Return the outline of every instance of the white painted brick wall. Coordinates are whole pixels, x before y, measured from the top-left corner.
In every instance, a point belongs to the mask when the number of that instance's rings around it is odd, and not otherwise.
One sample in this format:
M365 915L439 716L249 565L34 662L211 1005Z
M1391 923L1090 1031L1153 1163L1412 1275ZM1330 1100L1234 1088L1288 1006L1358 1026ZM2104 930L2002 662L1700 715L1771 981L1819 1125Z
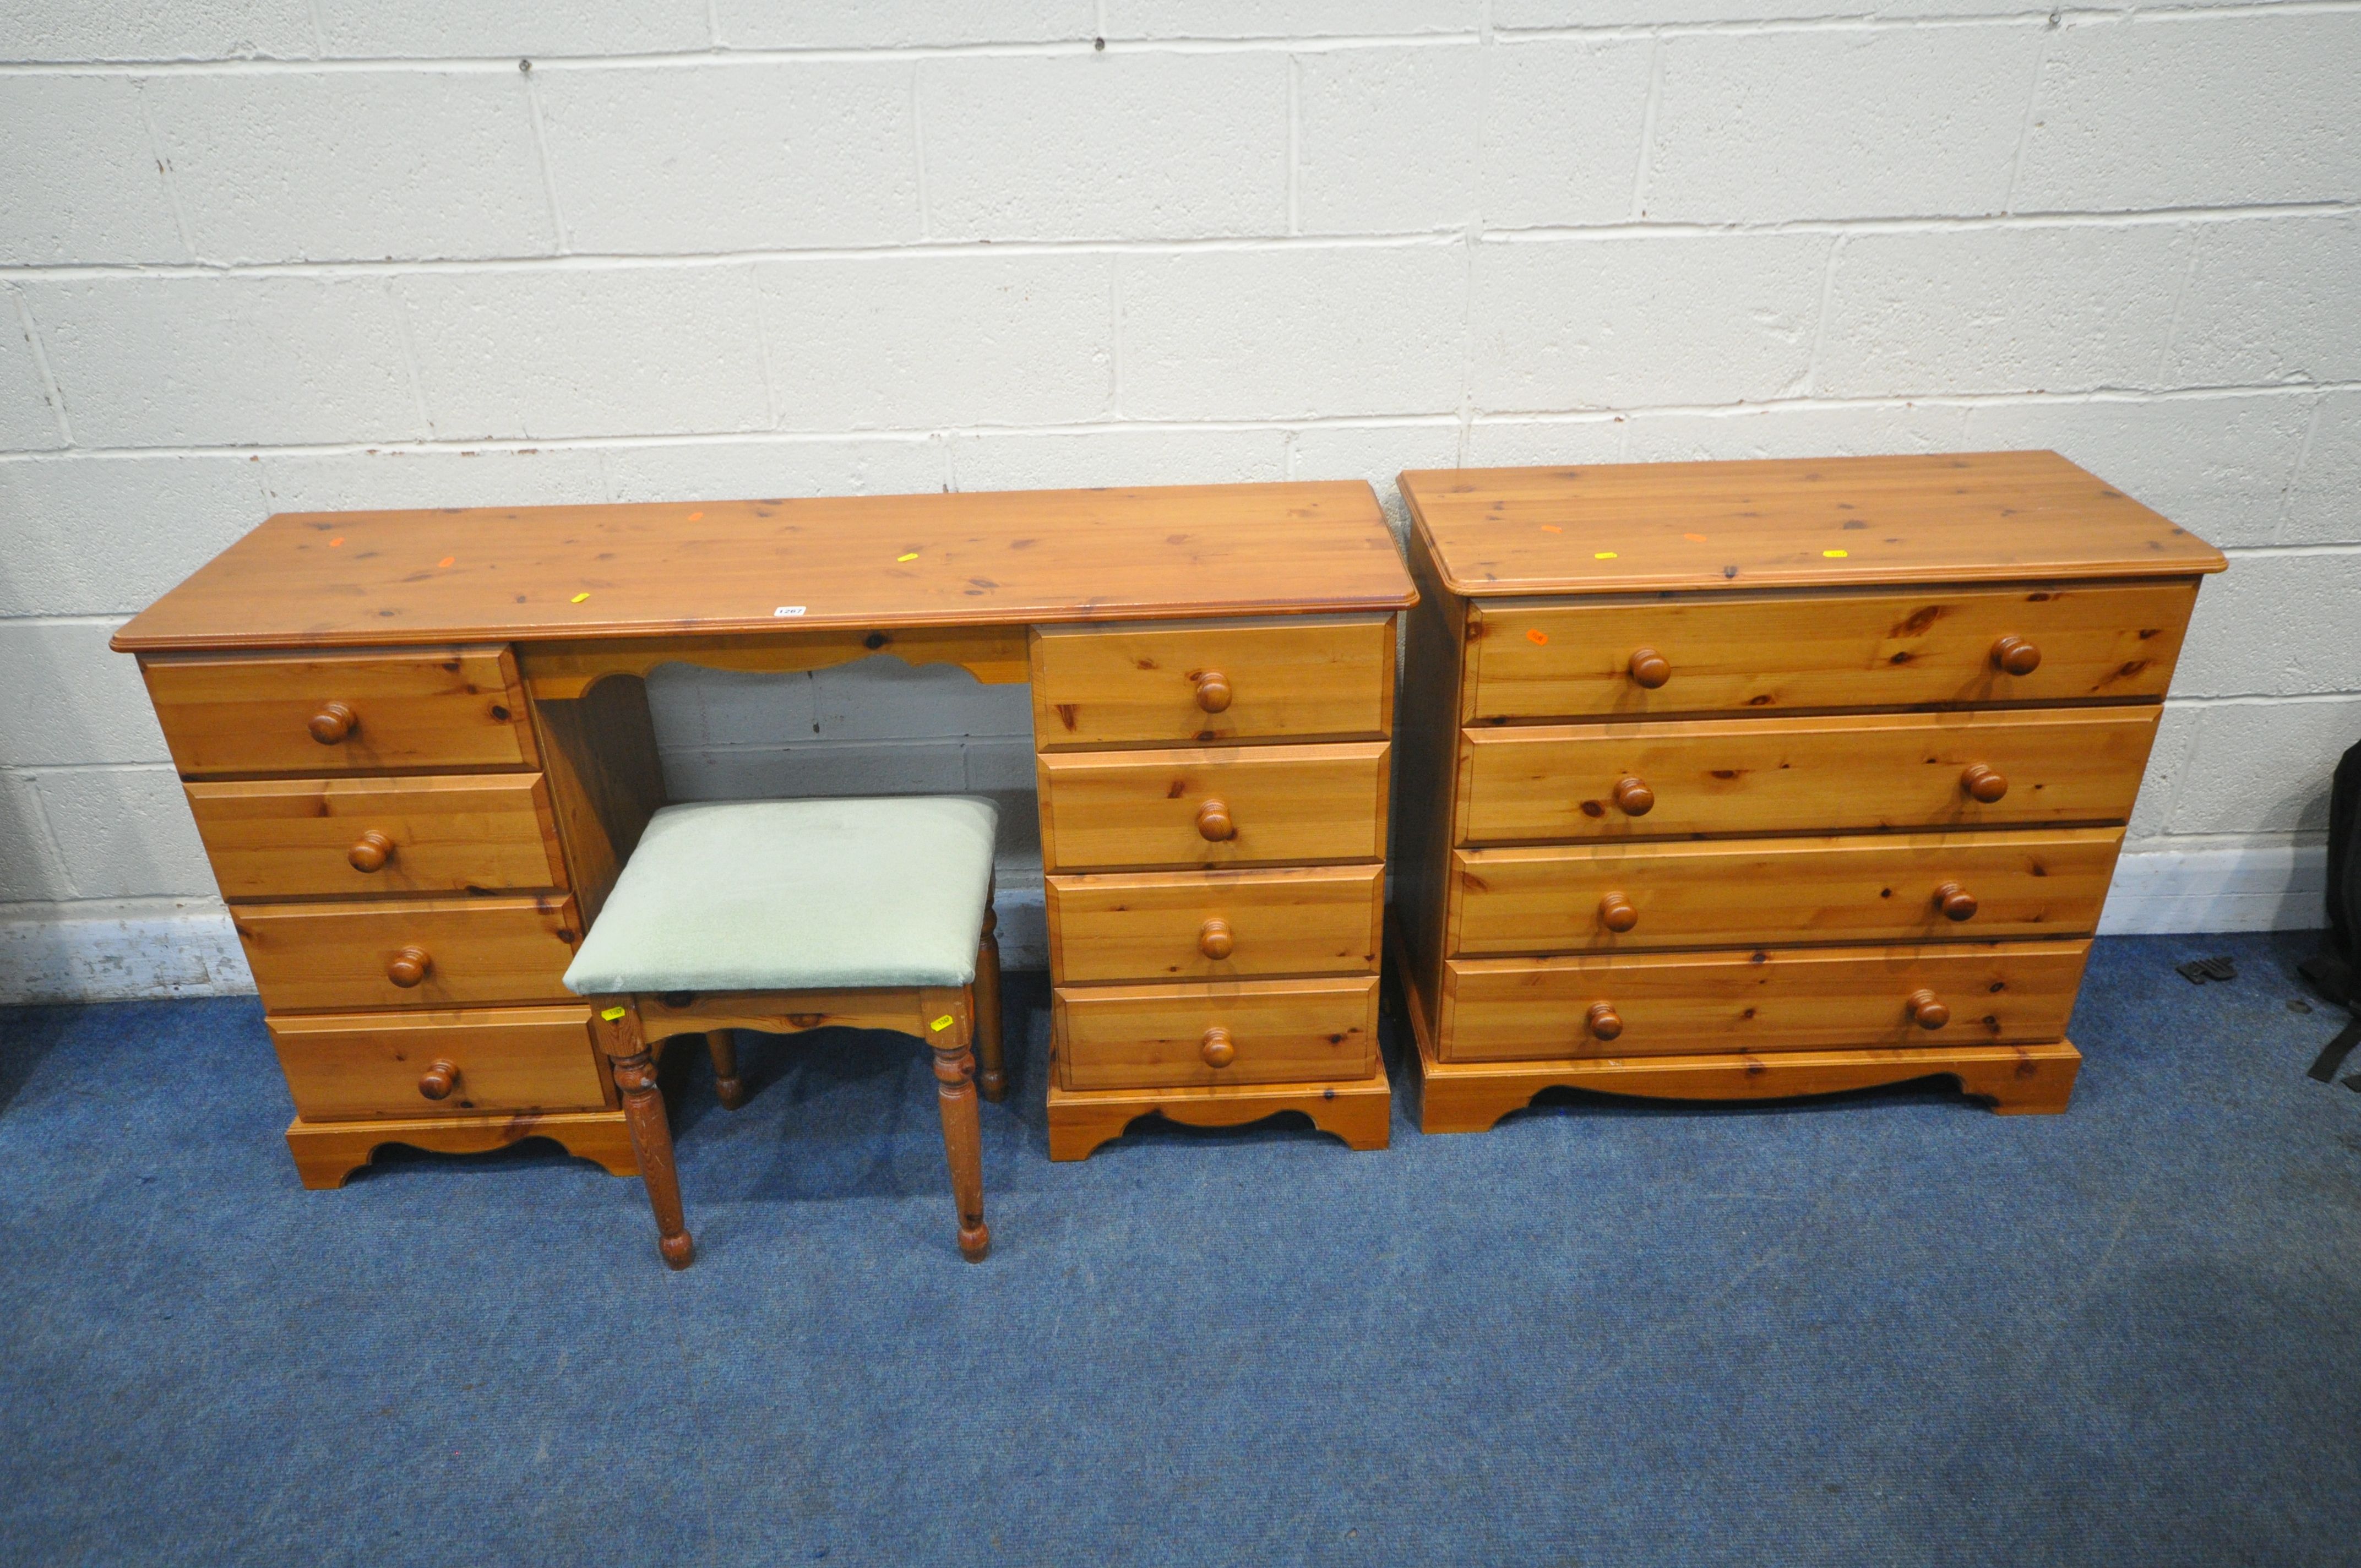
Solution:
M136 673L102 648L112 629L270 510L1331 477L1368 477L1398 520L1400 467L2057 446L2230 550L2232 575L2208 587L2135 817L2116 924L2308 919L2332 760L2361 725L2361 0L2055 7L2039 0L0 0L0 993L234 988L237 966ZM766 681L675 669L655 683L668 779L681 796L798 789L981 789L1008 806L1002 878L1021 900L1036 886L1024 693L887 663Z
M913 242L922 236L913 63L888 59L875 61L759 61L627 71L560 62L534 78L552 195L570 247L580 252L663 255ZM530 205L545 212L550 204L536 194Z
M282 71L229 76L178 72L143 83L140 90L194 258L209 263L495 257L551 254L557 239L547 188L537 164L529 83L515 71L429 71L391 70L325 72Z

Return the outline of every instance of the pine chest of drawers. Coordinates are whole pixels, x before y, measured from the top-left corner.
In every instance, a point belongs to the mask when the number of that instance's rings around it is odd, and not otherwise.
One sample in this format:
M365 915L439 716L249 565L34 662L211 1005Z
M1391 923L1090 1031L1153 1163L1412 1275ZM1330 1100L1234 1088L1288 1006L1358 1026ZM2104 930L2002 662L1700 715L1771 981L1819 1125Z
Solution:
M2224 568L2220 553L2053 453L1404 473L1416 586L1399 746L1398 939L1428 1131L1479 1130L1554 1085L1676 1098L1782 1097L1947 1074L2004 1111L2062 1111L2081 1058L2065 1035L2079 981L2202 576Z

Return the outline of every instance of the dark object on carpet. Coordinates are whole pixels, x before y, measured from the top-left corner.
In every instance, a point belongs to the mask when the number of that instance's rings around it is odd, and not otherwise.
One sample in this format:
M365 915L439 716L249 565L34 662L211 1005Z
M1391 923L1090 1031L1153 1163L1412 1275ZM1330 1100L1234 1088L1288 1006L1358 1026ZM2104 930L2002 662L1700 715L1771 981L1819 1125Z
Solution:
M2346 1008L2351 1015L2344 1028L2322 1048L2308 1075L2321 1082L2330 1082L2351 1051L2361 1043L2361 743L2345 752L2334 774L2331 792L2326 901L2329 926L2323 949L2301 964L2299 972L2324 996Z
M2244 983L2166 988L2187 938L2114 938L2096 943L2070 1031L2086 1058L2067 1114L1999 1118L1934 1085L1784 1104L1672 1105L1559 1093L1485 1135L1422 1137L1398 1102L1392 1150L1357 1154L1290 1121L1215 1135L1148 1126L1071 1166L1045 1157L1049 992L1038 973L1008 977L1009 1099L982 1109L994 1255L970 1266L950 1244L936 1085L922 1047L895 1036L741 1036L746 1108L720 1110L702 1051L672 1053L679 1159L702 1256L685 1275L653 1267L643 1190L539 1144L471 1158L390 1150L341 1192L301 1190L280 1136L291 1112L258 1005L244 999L0 1012L0 1563L97 1565L729 1564L926 1565L1646 1564L2352 1568L2361 1524L2361 1107L2270 1069L2315 1041L2319 1022L2285 1010L2312 935L2222 938Z
M2177 972L2194 984L2202 984L2209 980L2219 982L2235 980L2236 976L2234 961L2228 955L2187 961L2177 966Z
M2356 1011L2347 1021L2344 1027L2323 1047L2308 1071L2308 1077L2323 1083L2334 1080L2337 1072L2356 1045L2361 1045L2361 1011ZM2346 1087L2356 1087L2352 1079L2347 1079Z

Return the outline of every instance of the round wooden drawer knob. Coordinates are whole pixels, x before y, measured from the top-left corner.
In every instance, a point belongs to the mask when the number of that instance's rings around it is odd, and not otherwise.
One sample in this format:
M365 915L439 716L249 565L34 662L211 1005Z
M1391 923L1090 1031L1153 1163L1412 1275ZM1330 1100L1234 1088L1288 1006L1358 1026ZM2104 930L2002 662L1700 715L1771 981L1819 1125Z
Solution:
M1601 1002L1593 1004L1587 1011L1586 1022L1588 1032L1592 1036L1601 1041L1611 1041L1620 1036L1623 1029L1622 1021L1611 1003Z
M1230 1031L1224 1026L1215 1025L1206 1030L1201 1042L1200 1054L1202 1060L1211 1068L1219 1069L1228 1066L1235 1059L1235 1048Z
M1198 707L1209 714L1224 712L1233 701L1233 690L1225 676L1220 671L1209 670L1195 676L1194 698Z
M1618 806L1629 816L1636 817L1647 815L1655 803L1655 797L1652 788L1637 777L1626 776L1619 781L1613 789L1613 797Z
M1636 685L1648 689L1661 688L1669 681L1673 669L1666 658L1653 648L1641 648L1631 654L1628 666L1631 678Z
M1232 928L1226 920L1214 916L1204 921L1201 927L1197 942L1198 948L1206 959L1217 961L1227 959L1235 949L1235 938Z
M1227 805L1217 799L1209 799L1202 803L1196 813L1195 823L1202 837L1212 843L1228 840L1235 837L1235 826Z
M387 968L388 978L394 985L406 989L419 985L426 976L432 966L431 957L425 949L413 945L401 948L390 959Z
M427 1100L439 1102L446 1098L456 1085L459 1075L458 1066L448 1059L437 1059L425 1069L419 1081L419 1092Z
M347 852L348 862L355 870L366 873L373 873L381 870L395 854L395 845L388 836L380 831L372 829L364 832Z
M1945 917L1955 922L1963 922L1973 917L1979 909L1977 899L1959 883L1947 880L1935 890L1934 900L1936 906Z
M1905 1002L1911 1019L1920 1027L1930 1031L1941 1029L1950 1021L1950 1011L1931 990L1922 989L1911 993Z
M2000 637L1993 646L1992 660L1995 667L2011 675L2028 675L2037 669L2041 661L2041 654L2037 645L2021 637L2012 634Z
M1599 906L1599 920L1609 931L1620 933L1629 932L1636 927L1639 917L1637 910L1621 892L1609 892L1602 897Z
M359 727L357 717L350 707L342 702L331 701L323 705L308 721L307 728L313 738L322 745L333 745L344 740Z
M1961 774L1961 785L1969 795L1978 801L1988 804L1999 801L2006 795L2008 784L2005 777L1986 764L1979 762L1968 766Z

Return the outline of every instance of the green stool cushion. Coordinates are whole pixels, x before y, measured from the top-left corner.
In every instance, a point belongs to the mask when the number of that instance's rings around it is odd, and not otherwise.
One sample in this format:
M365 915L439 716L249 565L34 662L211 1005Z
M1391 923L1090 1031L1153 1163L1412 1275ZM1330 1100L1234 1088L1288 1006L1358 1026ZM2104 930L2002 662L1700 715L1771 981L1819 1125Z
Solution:
M991 801L964 795L700 803L667 806L655 813L564 978L567 989L581 995L671 992L739 992L965 985L972 981L992 878L997 812Z

